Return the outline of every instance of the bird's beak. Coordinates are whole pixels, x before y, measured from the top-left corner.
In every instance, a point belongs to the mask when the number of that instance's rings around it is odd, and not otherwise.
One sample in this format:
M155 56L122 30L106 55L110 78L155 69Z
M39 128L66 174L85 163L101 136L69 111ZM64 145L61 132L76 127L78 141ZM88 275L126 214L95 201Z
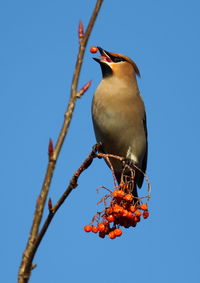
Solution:
M100 53L100 58L93 58L95 61L101 64L102 63L110 63L114 62L112 60L112 56L109 52L104 50L103 48L99 47L97 47Z

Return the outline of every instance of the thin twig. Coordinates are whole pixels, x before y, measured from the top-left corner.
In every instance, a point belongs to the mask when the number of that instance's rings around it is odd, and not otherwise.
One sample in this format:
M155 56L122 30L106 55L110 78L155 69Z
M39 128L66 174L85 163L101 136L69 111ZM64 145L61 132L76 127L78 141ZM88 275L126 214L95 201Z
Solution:
M117 182L116 177L114 171L114 169L111 162L110 161L109 157L107 156L108 157L105 156L104 158L111 169L112 174L114 182L114 186L116 189L117 185Z
M97 158L102 157L107 161L108 161L110 157L121 161L122 163L124 160L124 158L119 156L110 154L97 153L94 151L98 150L98 145L96 145L85 160L79 168L74 174L71 179L67 188L63 194L54 206L52 206L52 202L50 198L49 201L48 205L49 209L49 213L38 235L33 247L30 257L31 263L33 260L36 252L48 228L52 220L56 213L69 195L72 191L72 190L78 186L77 181L80 176L91 164L94 158L99 157ZM101 199L98 203L98 204L103 201L106 201L106 198L111 196L112 195L112 191L102 186L101 188L108 190L110 194L108 194ZM143 173L148 183L148 186L150 186L150 183L146 175L136 166L135 167L142 173ZM148 189L148 196L141 197L136 199L140 200L146 198L150 199L149 191Z
M57 211L61 206L65 200L69 195L72 191L72 190L78 186L77 182L79 177L83 171L87 169L91 164L93 160L93 159L97 157L94 151L92 151L85 160L80 167L74 174L71 179L67 188L63 194L57 202L49 211L49 213L42 227L34 244L30 257L31 262L32 262L36 252L40 244L40 243L44 236L51 222Z
M105 154L100 152L96 154L98 156L96 157L103 158L107 161L109 158L113 158L118 160L122 162L124 161L124 157L119 156L111 154ZM144 172L138 167L134 164L131 165L136 169L141 173L142 173L147 183L148 187L148 199L150 199L151 189L151 185L149 181L148 177L145 172ZM111 166L111 170L113 171L113 169ZM128 166L127 163L126 166Z
M38 198L34 214L34 216L30 233L26 248L23 254L21 264L19 269L18 278L18 283L24 283L28 282L31 274L32 266L32 262L35 252L34 252L36 244L38 240L38 236L39 227L41 222L45 204L49 190L55 167L57 160L68 130L71 121L75 106L77 98L77 88L84 55L86 46L93 27L103 1L104 0L97 0L96 5L93 11L92 15L85 33L79 40L80 45L72 81L70 98L66 112L64 117L64 121L58 138L56 144L55 148L49 160L47 167L46 172L40 194Z

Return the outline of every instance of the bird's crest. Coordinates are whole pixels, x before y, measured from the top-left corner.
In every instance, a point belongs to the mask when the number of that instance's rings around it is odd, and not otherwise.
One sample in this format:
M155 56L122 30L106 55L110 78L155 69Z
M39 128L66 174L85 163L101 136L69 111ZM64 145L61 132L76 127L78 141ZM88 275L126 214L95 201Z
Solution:
M124 60L130 63L133 67L136 74L137 75L140 77L140 72L135 62L132 60L127 56L121 54L109 52L112 56L123 58Z

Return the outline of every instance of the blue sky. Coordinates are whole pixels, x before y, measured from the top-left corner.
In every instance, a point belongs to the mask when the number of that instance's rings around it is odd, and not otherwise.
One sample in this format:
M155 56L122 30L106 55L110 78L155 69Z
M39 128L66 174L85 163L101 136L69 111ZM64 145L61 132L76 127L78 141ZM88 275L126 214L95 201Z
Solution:
M199 137L199 84L200 46L199 29L200 25L199 10L199 1L160 1L156 0L144 1L119 1L109 0L104 3L90 39L85 56L79 84L80 88L89 80L93 81L90 89L77 104L69 132L60 157L50 191L53 202L62 194L71 176L87 155L95 141L90 112L92 95L101 79L100 67L92 59L89 49L90 45L98 45L110 51L125 54L133 59L137 64L141 73L139 84L146 106L149 136L148 175L152 184L152 197L150 203L151 218L143 222L135 229L128 229L118 240L100 239L95 235L85 233L82 227L88 223L97 210L96 204L101 195L96 194L96 188L102 184L112 189L112 176L102 160L96 160L90 168L81 176L78 187L70 196L55 217L39 249L34 262L39 265L33 272L30 282L69 282L73 283L82 282L128 283L132 282L165 283L186 282L195 283L200 281L199 260ZM55 141L61 126L69 95L72 76L78 47L77 34L77 25L80 19L86 24L96 1L21 1L8 0L1 3L0 16L1 44L0 48L1 104L1 214L1 274L2 282L15 282L18 268L27 239L32 219L36 199L39 194L47 162L47 149L49 136ZM144 194L146 189L145 184L139 193Z

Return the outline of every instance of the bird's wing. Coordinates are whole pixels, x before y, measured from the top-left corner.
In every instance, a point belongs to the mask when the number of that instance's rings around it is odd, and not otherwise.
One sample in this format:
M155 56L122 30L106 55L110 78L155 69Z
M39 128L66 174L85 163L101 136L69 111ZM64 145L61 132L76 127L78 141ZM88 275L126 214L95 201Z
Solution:
M142 163L141 169L145 174L147 166L148 148L148 134L147 129L146 116L146 112L143 120L143 122L146 138L146 149L144 157ZM143 183L144 175L141 173L140 173L137 180L137 184L140 189Z
M144 127L146 138L146 150L142 165L142 171L145 173L146 172L147 164L148 148L148 136L147 127L146 118L146 114L145 112L145 116L143 121Z

